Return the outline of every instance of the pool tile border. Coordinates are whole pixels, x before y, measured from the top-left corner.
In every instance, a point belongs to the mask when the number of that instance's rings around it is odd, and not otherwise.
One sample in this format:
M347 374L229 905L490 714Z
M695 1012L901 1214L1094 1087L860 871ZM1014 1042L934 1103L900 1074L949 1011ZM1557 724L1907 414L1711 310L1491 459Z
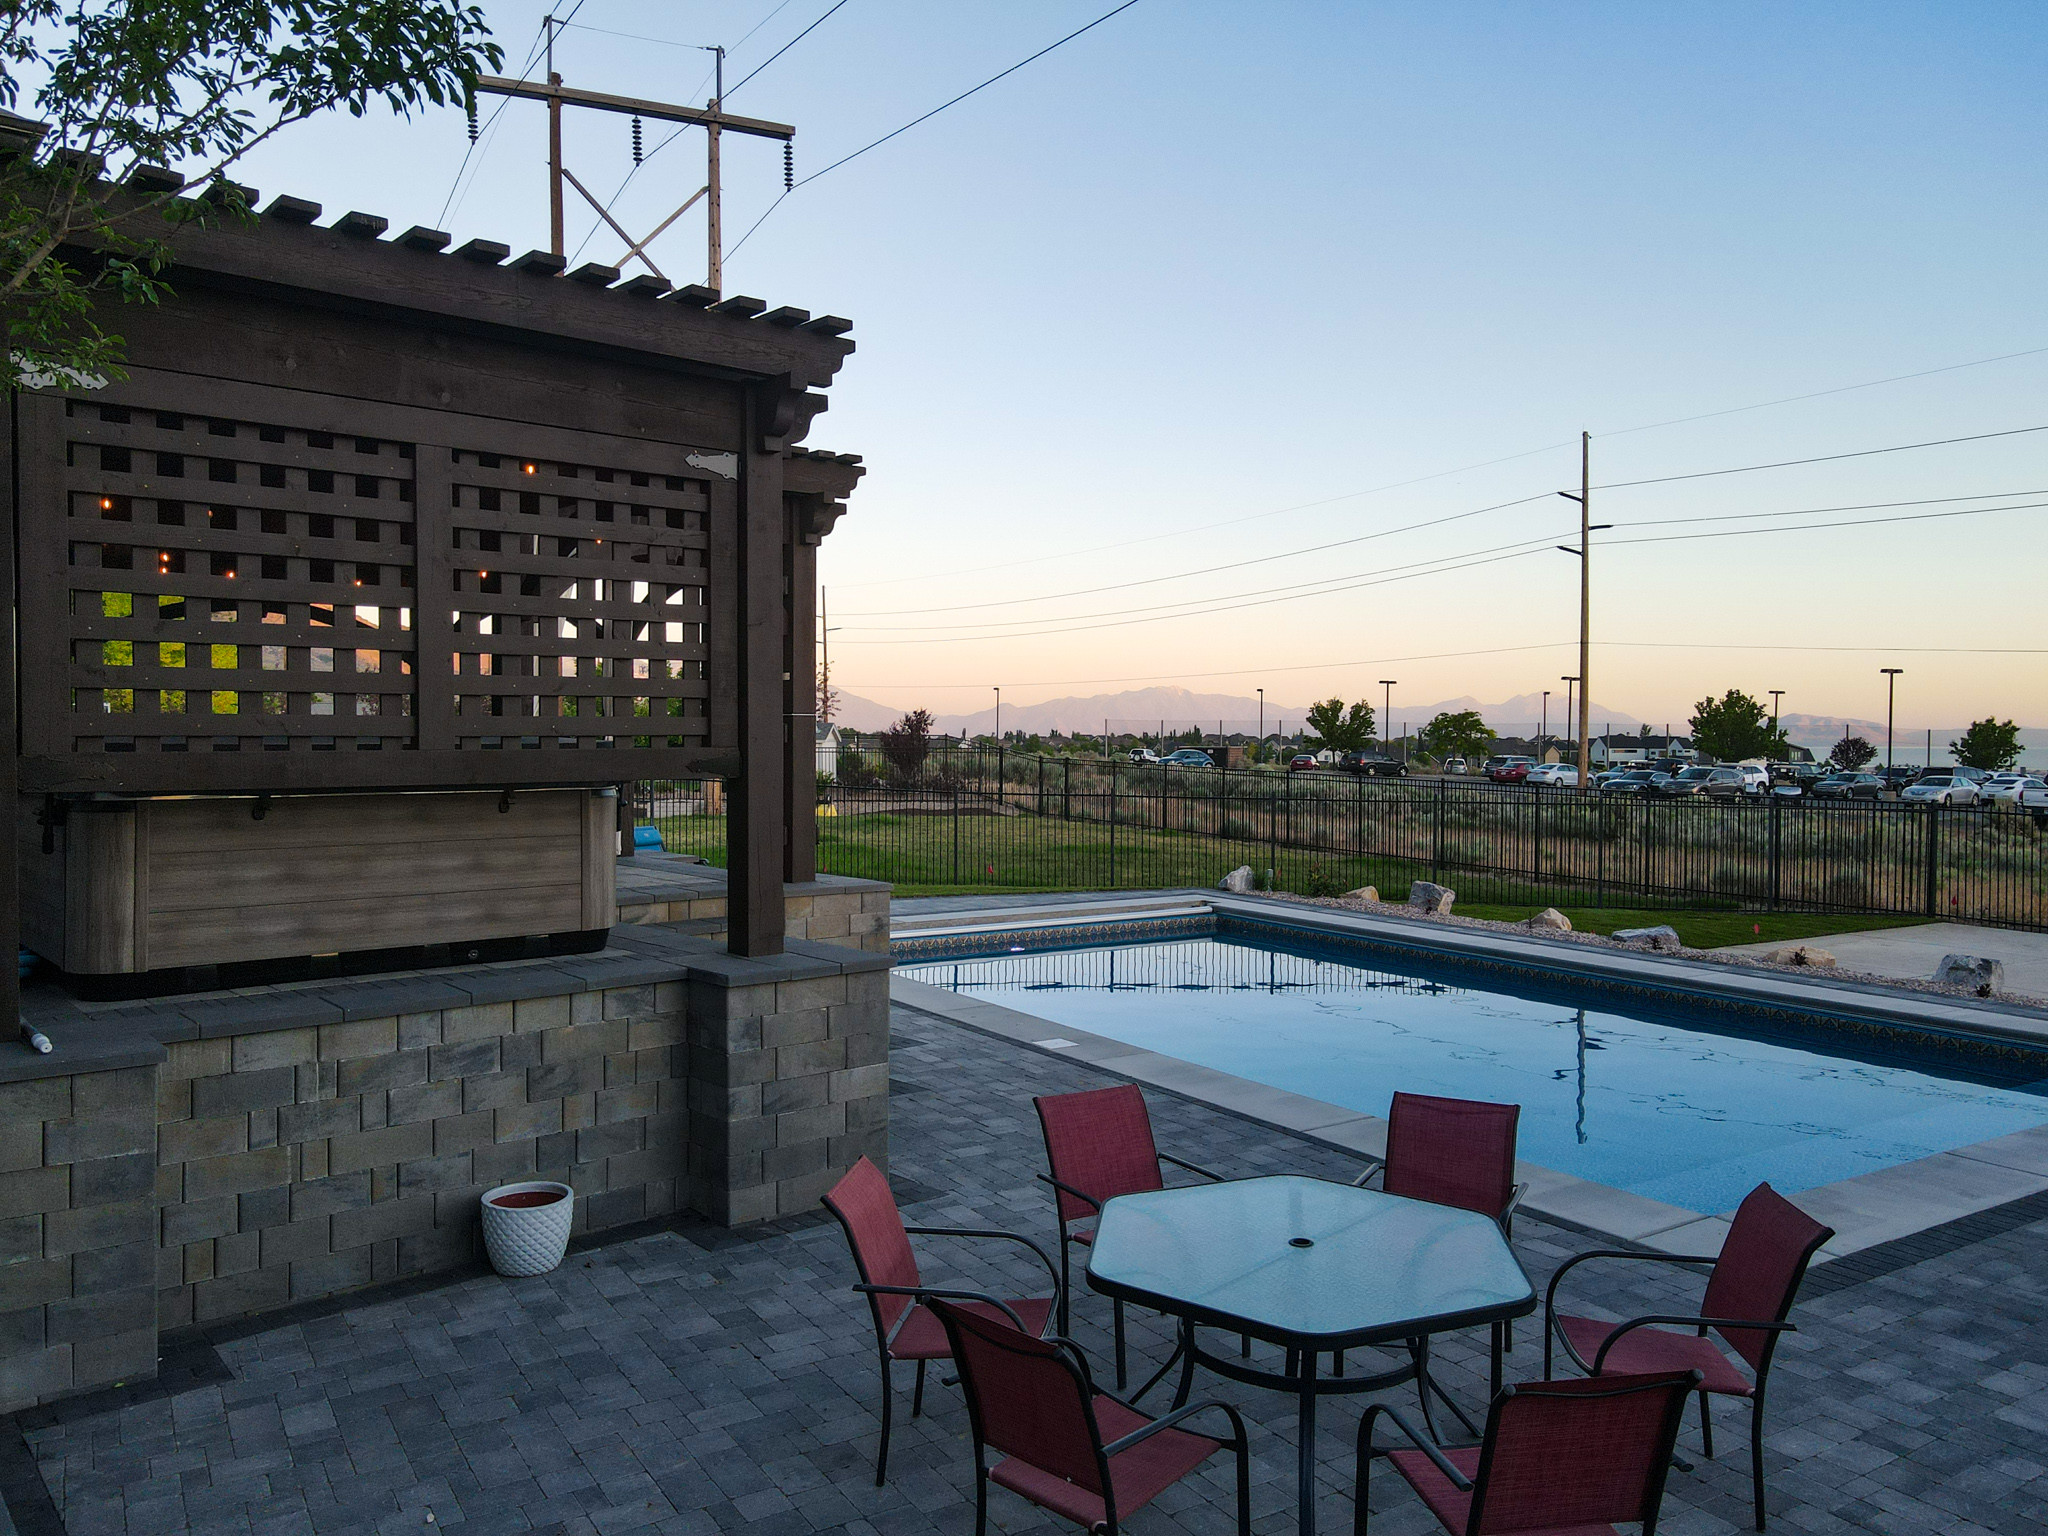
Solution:
M1243 910L1247 904L1218 901L1209 912L1163 919L1111 918L1034 925L1014 911L987 925L898 940L898 958L919 960L988 950L990 933L1000 931L1021 951L1214 934L1219 913L1251 927L1298 933L1348 949L1400 949L1489 972L1553 973L1618 994L1658 999L1676 991L1722 1010L1923 1043L1930 1035L1953 1048L2007 1059L2048 1054L2048 1030L2022 1017L1988 1035L1955 1020L1870 1019L1843 1012L1845 999L1817 997L1796 978L1766 977L1798 996L1798 1004L1759 1002L1754 986L1715 987L1729 978L1669 974L1670 961L1639 978L1591 973L1565 962L1589 958L1641 965L1649 957L1506 938L1509 952L1473 954L1468 946L1439 945L1389 923L1354 924L1325 908ZM1288 1092L901 976L891 976L892 1001L922 1013L1167 1092L1374 1162L1384 1152L1385 1120ZM1821 1264L1906 1243L2048 1195L2048 1124L1800 1192L1792 1198L1838 1232L1818 1257ZM1716 1253L1728 1227L1725 1216L1679 1207L1524 1162L1517 1175L1530 1185L1523 1210L1591 1236L1672 1252ZM1055 1051L1038 1045L1050 1035L1068 1042ZM1932 1011L1954 1014L1940 999L1927 999ZM1438 928L1428 936L1469 932Z

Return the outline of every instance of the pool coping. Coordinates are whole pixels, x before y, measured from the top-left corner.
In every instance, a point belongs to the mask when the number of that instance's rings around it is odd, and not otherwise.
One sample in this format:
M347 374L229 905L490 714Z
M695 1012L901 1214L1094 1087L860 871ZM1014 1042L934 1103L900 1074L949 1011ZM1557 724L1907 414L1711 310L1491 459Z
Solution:
M2048 1022L1999 1005L1970 1007L1919 994L1885 996L1878 988L1768 973L1759 975L1676 957L1591 948L1560 941L1198 892L1148 893L1147 915L1185 914L1195 908L1379 939L1404 948L1442 950L1542 969L1578 970L1669 990L1703 991L1754 1004L1839 1014L1848 1004L1895 1024L2048 1044ZM923 1014L1197 1102L1374 1163L1385 1154L1385 1119L1267 1085L892 974L892 1000ZM2041 1125L1800 1192L1787 1197L1837 1232L1816 1258L1823 1264L2048 1191L2048 1119ZM1531 1163L1518 1161L1517 1177L1529 1185L1521 1210L1586 1234L1671 1253L1716 1254L1729 1225L1725 1215L1682 1208ZM891 930L906 937L1061 926L1109 917L1138 922L1141 904L1130 899L1094 903L1078 897L1071 907L936 914Z

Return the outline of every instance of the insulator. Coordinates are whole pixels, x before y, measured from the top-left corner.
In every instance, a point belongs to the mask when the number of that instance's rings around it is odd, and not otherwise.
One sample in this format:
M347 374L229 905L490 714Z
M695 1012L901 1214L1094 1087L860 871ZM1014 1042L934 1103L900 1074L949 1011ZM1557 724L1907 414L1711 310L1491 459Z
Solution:
M783 170L785 190L793 189L794 182L793 175L793 145L785 140L783 147Z
M470 144L475 144L479 136L478 118L476 105L473 99L467 105L467 133Z
M632 156L635 166L641 165L643 158L642 123L640 117L636 115L631 118L632 150Z

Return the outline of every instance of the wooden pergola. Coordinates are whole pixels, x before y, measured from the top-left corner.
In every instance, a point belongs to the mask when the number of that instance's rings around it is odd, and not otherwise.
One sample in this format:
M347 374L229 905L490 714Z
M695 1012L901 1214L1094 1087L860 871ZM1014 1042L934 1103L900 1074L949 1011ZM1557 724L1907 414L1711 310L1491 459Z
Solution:
M730 949L748 956L781 951L784 881L814 877L815 552L861 472L857 458L798 449L852 343L848 321L587 265L565 272L562 259L414 227L388 239L386 220L354 211L322 223L319 205L285 195L247 222L221 217L175 236L174 296L158 306L111 307L102 321L128 340L128 378L96 389L19 389L13 392L7 573L20 652L0 668L0 705L18 746L3 759L20 807L21 850L76 803L114 798L585 787L705 775L730 780ZM0 870L0 930L20 934L19 848Z

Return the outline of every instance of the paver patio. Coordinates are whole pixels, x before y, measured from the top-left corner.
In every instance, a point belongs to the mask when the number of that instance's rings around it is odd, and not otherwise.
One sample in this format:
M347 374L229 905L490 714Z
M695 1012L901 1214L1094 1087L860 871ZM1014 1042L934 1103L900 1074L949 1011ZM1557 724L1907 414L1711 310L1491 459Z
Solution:
M872 1334L837 1227L805 1218L734 1235L687 1222L578 1251L553 1275L516 1282L475 1274L196 1336L169 1358L173 1381L19 1417L29 1453L0 1444L0 1481L23 1532L136 1533L546 1532L569 1536L633 1532L885 1536L972 1530L970 1451L958 1389L932 1388L923 1420L899 1422L887 1489L871 1486L877 1398ZM2037 1220L1873 1278L1817 1271L1775 1372L1768 1459L1774 1531L2048 1532L2048 1220ZM898 1008L895 1014L892 1175L915 1222L1006 1226L1049 1242L1052 1223L1030 1094L1100 1085L1098 1073ZM1303 1171L1349 1178L1359 1164L1286 1135L1154 1093L1161 1145L1230 1174ZM1664 1529L1676 1536L1748 1529L1745 1433L1738 1409L1722 1408L1719 1461L1672 1474ZM1256 1523L1262 1532L1292 1529L1292 1409L1285 1398L1211 1381L1196 1390L1238 1402L1253 1422ZM1131 1519L1132 1530L1221 1536L1231 1528L1228 1469L1221 1463ZM1588 1265L1579 1299L1616 1314L1682 1309L1698 1282ZM1321 1528L1349 1530L1352 1433L1362 1401L1336 1399L1323 1411ZM926 1244L927 1273L1015 1291L1043 1274L1002 1245ZM1516 1247L1536 1279L1592 1240L1527 1218L1516 1225ZM1483 1334L1440 1341L1442 1379L1468 1403L1483 1391ZM1435 1528L1397 1478L1375 1478L1374 1527L1392 1534ZM1106 1371L1107 1303L1083 1293L1074 1330ZM991 1515L1003 1530L1050 1529L1033 1508L996 1490ZM1134 1312L1133 1339L1139 1360L1164 1358L1167 1329ZM1522 1324L1509 1377L1539 1373L1538 1329ZM1680 1450L1698 1446L1690 1420Z

